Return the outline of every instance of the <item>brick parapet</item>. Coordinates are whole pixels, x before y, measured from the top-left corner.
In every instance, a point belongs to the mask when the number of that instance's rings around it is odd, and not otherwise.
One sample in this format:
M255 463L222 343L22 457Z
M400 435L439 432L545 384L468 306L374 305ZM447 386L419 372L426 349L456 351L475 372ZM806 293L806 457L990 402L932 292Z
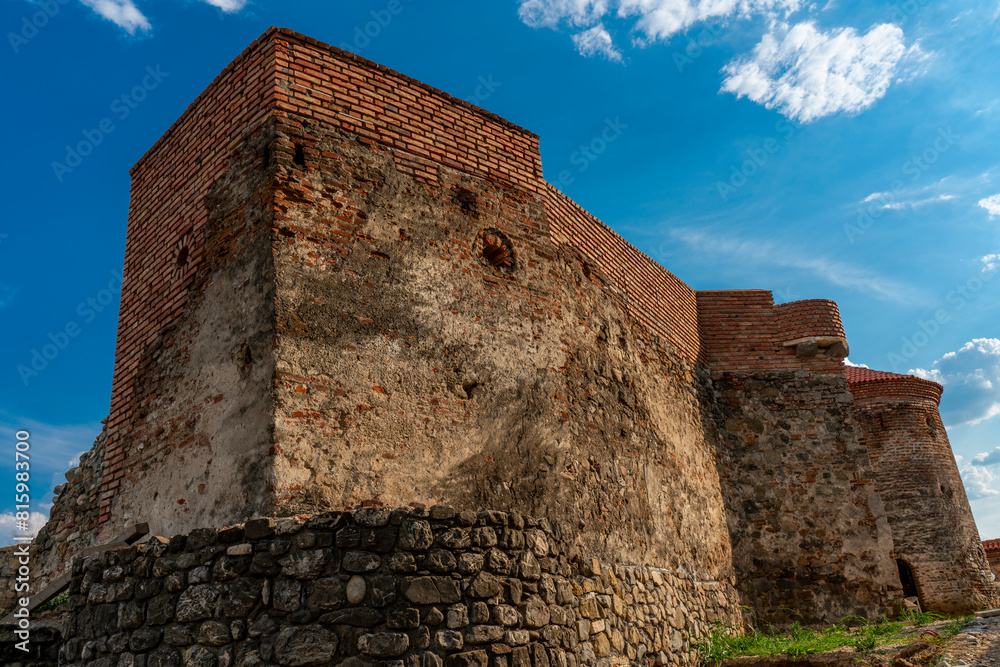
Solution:
M553 186L546 183L543 198L553 239L559 243L575 246L599 266L602 270L628 298L630 313L651 332L669 342L691 363L704 362L701 337L698 328L698 307L695 290L629 243L613 230Z
M843 326L835 303L824 300L811 300L775 305L772 293L766 290L714 290L696 292L704 361L714 372L750 372L764 370L788 370L803 369L833 375L843 375L843 365L840 357L821 354L804 359L798 357L794 346L784 344L807 337L832 339L820 341L828 345L834 340L844 340Z

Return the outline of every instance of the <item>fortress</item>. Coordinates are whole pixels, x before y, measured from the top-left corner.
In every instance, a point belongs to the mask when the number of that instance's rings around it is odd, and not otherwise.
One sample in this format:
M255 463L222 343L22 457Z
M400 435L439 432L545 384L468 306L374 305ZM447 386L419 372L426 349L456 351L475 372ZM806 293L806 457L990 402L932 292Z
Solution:
M833 623L853 614L873 619L898 612L906 596L927 609L951 613L1000 606L1000 599L938 411L942 387L922 379L844 366L848 346L836 303L822 299L776 304L768 290L695 291L543 180L537 135L394 71L288 30L271 28L229 65L134 167L111 411L95 448L68 477L36 546L46 576L72 568L70 638L59 652L62 664L120 664L144 656L147 664L285 664L487 665L690 664L696 639L715 619L739 623L747 606L755 623ZM72 557L138 521L166 539L77 560Z

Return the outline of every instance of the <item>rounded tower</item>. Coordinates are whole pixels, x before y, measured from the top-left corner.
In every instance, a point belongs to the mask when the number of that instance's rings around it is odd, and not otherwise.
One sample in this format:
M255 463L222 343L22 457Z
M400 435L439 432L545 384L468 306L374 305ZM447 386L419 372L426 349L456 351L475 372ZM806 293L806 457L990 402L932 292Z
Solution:
M918 597L923 609L949 613L965 613L1000 604L1000 591L990 569L939 410L943 387L936 383L911 376L848 366L847 373L850 390L855 399L855 414L861 426L893 535L895 557L905 595Z

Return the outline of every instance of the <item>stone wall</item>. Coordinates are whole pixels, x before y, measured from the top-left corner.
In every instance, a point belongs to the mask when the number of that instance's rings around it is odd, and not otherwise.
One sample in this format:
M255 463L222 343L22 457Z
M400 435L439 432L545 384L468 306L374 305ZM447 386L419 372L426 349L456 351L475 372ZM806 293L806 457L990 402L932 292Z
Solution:
M36 536L29 549L31 557L31 593L36 594L42 591L50 581L67 571L71 567L73 560L84 548L98 544L99 497L103 476L106 433L106 427L97 437L91 449L82 455L78 465L65 473L66 482L55 487L55 496L48 520ZM14 583L19 565L13 546L0 549L0 618L14 609L17 596L14 591Z
M799 371L767 373L715 373L714 385L721 418L719 426L726 434L720 454L720 473L727 505L737 583L746 603L753 606L760 621L834 624L850 614L874 620L885 614L894 614L902 601L899 578L892 560L892 536L878 492L865 444L851 411L852 399L843 377Z
M434 169L435 181L422 183L400 170L389 152L362 143L338 130L293 115L279 126L273 157L278 166L275 248L277 341L275 445L268 463L276 472L276 514L297 514L373 501L392 506L416 501L472 509L518 510L568 525L589 555L677 567L697 561L720 577L729 576L729 549L714 459L712 421L704 414L708 375L636 322L612 280L573 246L556 244L550 231L551 212L528 193L442 167ZM511 265L493 266L484 255L491 238L506 244ZM295 145L304 147L302 165L295 163Z
M991 580L989 566L938 407L942 391L941 385L914 377L855 368L849 370L856 412L867 442L870 456L893 533L895 556L912 570L923 609L949 613L965 613L1000 606L1000 586Z
M988 540L983 541L983 547L991 570L995 577L994 581L1000 582L1000 539Z
M695 573L645 567L606 566L570 556L563 529L516 514L459 512L438 506L427 509L367 509L318 515L307 519L255 520L234 528L197 530L163 544L154 543L113 551L76 562L70 594L69 637L59 654L63 665L287 665L476 665L484 667L695 664L690 643L715 619L739 622L738 596L728 582L704 581Z

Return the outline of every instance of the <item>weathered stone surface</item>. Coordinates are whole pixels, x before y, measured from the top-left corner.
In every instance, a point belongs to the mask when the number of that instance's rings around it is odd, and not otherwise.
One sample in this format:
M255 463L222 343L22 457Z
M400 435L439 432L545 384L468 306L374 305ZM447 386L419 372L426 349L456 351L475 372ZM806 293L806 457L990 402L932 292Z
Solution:
M323 610L333 609L339 607L349 599L343 583L337 579L319 579L309 584L309 605L313 608ZM364 588L360 592L354 591L350 598L351 604L359 604L364 597ZM355 577L351 580L358 579L363 583L363 578Z
M412 551L420 551L428 549L432 546L434 538L430 525L427 521L419 520L409 520L402 523L399 530L399 548Z
M397 657L406 652L410 644L408 634L396 632L380 632L361 635L358 640L358 649L364 654L379 658Z
M178 621L184 622L197 621L211 617L215 604L219 598L219 592L211 585L199 585L190 588L180 595L177 602L175 615Z
M309 626L285 628L276 637L274 646L275 658L279 664L291 667L301 667L311 665L322 665L330 662L336 654L339 643L339 637L335 633L321 626Z
M449 604L458 602L461 598L461 592L458 584L455 580L442 577L425 576L427 577L413 577L403 584L403 593L407 600L415 604Z
M322 615L319 620L322 623L333 625L348 625L356 627L373 627L383 622L385 617L379 610L369 608L349 607Z

